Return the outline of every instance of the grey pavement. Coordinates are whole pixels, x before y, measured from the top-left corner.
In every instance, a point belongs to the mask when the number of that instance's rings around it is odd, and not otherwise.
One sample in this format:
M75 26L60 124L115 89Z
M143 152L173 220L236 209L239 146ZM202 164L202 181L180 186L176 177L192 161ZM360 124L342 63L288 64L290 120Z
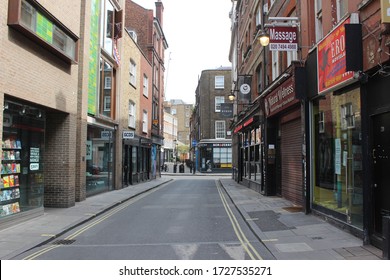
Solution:
M12 258L25 251L36 246L47 243L71 229L86 222L131 198L175 179L172 175L180 176L209 176L219 180L226 191L253 232L259 237L276 259L296 259L335 260L339 259L377 260L382 259L382 252L373 246L363 246L362 240L328 223L319 217L312 215L306 215L285 199L278 197L266 197L248 188L238 184L230 178L229 174L206 174L198 173L192 175L188 172L183 174L166 173L160 178L136 185L90 197L70 208L45 208L43 215L0 231L0 259L4 260Z

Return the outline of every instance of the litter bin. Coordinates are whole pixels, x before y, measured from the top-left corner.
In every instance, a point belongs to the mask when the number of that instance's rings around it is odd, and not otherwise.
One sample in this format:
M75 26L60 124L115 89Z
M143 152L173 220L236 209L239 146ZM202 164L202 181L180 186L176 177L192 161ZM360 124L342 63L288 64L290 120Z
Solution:
M181 164L179 167L179 171L180 173L184 173L184 164Z
M174 164L173 167L173 172L176 173L177 173L177 164Z

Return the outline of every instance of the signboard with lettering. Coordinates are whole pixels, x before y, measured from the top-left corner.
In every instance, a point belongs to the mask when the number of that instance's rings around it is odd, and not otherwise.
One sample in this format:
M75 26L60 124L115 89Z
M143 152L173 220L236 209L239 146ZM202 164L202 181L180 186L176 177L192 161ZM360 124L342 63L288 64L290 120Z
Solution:
M264 101L265 107L265 112L267 117L271 116L299 102L295 95L294 83L291 77L284 82L277 88L265 97Z
M133 139L135 136L135 132L133 131L123 131L123 139Z
M345 33L345 29L344 25L350 22L350 18L348 18L325 37L322 41L318 43L317 51L318 79L317 78L318 86L318 95L334 89L342 84L353 79L354 71L346 71L346 54Z
M295 25L295 27L291 26L272 26L274 27L269 27L269 37L270 35L269 47L271 51L297 51L298 49L298 29Z
M233 103L221 103L220 116L223 118L232 118L233 116Z

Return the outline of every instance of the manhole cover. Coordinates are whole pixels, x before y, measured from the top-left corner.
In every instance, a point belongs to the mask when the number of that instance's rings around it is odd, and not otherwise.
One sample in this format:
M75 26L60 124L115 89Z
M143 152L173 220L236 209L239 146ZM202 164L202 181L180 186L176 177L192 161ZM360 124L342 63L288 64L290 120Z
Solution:
M75 242L77 240L68 239L70 240L57 240L52 243L52 244L57 245L69 245Z

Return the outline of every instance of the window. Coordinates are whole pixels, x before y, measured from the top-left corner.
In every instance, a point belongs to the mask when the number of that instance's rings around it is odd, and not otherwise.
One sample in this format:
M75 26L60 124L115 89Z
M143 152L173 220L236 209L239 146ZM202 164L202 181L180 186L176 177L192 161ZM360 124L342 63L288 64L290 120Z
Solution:
M316 33L316 40L317 42L321 40L323 37L322 17L322 0L316 0L315 3L315 11L316 19L315 23Z
M225 121L216 121L215 124L215 138L218 139L225 139L226 135Z
M293 61L297 60L298 56L298 52L296 51L287 51L287 66L290 66L292 62Z
M130 100L129 103L129 113L128 126L132 128L135 128L136 124L136 110L135 103Z
M29 36L33 40L40 45L59 57L61 59L69 63L77 63L77 42L78 38L60 22L57 19L42 8L34 3L36 1L18 0L13 0L10 8L10 12L8 16L8 25L16 29Z
M100 113L105 116L110 118L114 118L114 105L113 103L115 99L114 84L114 79L113 81L114 73L114 69L112 65L104 59L102 57L100 60L100 105Z
M145 75L144 74L143 81L143 95L146 97L148 97L148 77Z
M348 104L341 105L340 111L341 115L341 128L343 129L354 128L355 126L355 116L353 110L352 103L346 103Z
M215 99L215 112L220 112L221 110L221 103L224 103L225 99L224 101L224 96L216 96Z
M147 111L144 110L143 113L142 129L142 131L143 133L147 133L148 131L148 115Z
M224 76L215 76L215 89L224 89Z
M101 11L103 11L103 15L101 19L101 45L106 52L110 55L114 54L113 53L114 28L115 23L114 18L114 11L115 11L113 6L109 0L105 0L101 1Z
M171 113L172 115L176 115L177 113L176 108L171 108Z
M111 89L111 77L105 77L104 86L105 89Z
M348 10L348 1L346 0L337 0L337 20L339 21L347 14Z
M257 8L256 15L256 27L261 26L262 22L262 15L261 6L260 4Z
M279 72L279 52L277 51L272 51L272 80L274 80L278 77L280 73Z
M129 77L130 81L129 79L130 84L134 86L135 88L136 86L136 69L137 71L136 67L136 63L132 60L130 60L130 66L129 73L130 79Z
M318 115L318 123L319 133L324 133L325 131L325 119L324 112L322 111L320 111Z
M111 97L109 96L104 96L104 110L105 112L109 112L111 109Z

